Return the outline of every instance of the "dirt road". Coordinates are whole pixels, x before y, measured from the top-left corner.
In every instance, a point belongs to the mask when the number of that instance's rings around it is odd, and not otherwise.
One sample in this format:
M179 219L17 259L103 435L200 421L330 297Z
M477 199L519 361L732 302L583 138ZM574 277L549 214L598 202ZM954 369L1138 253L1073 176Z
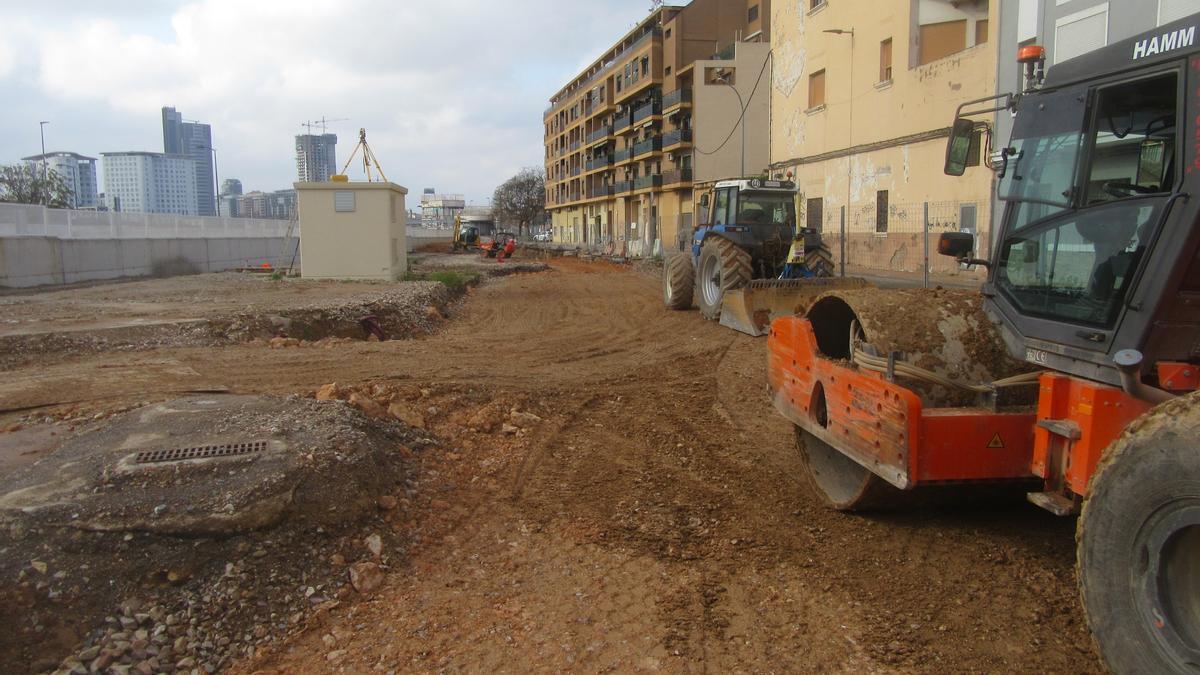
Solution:
M379 343L356 342L320 351L237 346L100 354L21 367L0 380L0 401L31 407L69 399L81 414L165 398L170 391L222 386L240 393L310 393L321 385L378 382L431 390L430 428L451 451L425 460L408 555L375 596L333 609L317 624L238 668L246 672L455 670L460 671L933 671L994 670L1087 671L1098 668L1075 594L1073 521L1057 519L1017 500L1003 506L943 507L867 518L833 513L822 508L800 473L789 425L774 413L764 393L765 343L704 322L695 312L667 313L653 279L603 264L562 260L550 272L497 279L473 293L443 331L425 339ZM514 400L545 419L517 435L475 432L455 406L507 408Z

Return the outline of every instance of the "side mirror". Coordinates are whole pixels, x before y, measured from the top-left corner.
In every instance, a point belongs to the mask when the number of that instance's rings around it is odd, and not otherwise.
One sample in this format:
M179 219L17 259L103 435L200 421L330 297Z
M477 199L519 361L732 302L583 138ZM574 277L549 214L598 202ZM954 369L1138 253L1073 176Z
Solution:
M940 234L937 245L937 252L942 255L952 256L958 259L964 258L970 255L974 249L974 235L968 232L945 232Z
M947 146L944 168L944 174L954 176L962 176L965 172L970 154L972 138L974 134L974 123L967 119L957 118L953 124Z

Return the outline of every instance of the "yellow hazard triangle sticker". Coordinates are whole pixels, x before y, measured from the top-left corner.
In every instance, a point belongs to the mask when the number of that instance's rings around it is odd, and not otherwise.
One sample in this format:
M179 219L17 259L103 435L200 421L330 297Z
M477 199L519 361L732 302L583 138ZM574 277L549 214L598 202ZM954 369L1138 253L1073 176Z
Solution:
M997 431L991 440L986 447L990 449L1001 449L1005 447L1000 435Z

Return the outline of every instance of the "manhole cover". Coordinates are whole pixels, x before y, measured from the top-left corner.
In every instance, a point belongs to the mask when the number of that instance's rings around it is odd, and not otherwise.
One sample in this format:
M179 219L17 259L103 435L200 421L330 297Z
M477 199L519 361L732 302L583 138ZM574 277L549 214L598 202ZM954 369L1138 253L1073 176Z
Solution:
M258 453L267 449L267 441L259 440L254 441L152 450L137 452L132 463L138 464L163 463L199 459L217 458Z

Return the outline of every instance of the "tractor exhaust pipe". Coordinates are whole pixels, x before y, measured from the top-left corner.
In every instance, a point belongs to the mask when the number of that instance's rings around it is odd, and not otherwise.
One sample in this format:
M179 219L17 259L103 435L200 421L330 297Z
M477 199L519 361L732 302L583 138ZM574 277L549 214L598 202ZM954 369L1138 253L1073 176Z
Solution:
M1119 371L1123 391L1131 396L1155 404L1161 403L1176 398L1172 394L1164 390L1146 384L1140 380L1140 367L1144 358L1140 351L1133 349L1125 349L1117 352L1114 356L1113 360Z

